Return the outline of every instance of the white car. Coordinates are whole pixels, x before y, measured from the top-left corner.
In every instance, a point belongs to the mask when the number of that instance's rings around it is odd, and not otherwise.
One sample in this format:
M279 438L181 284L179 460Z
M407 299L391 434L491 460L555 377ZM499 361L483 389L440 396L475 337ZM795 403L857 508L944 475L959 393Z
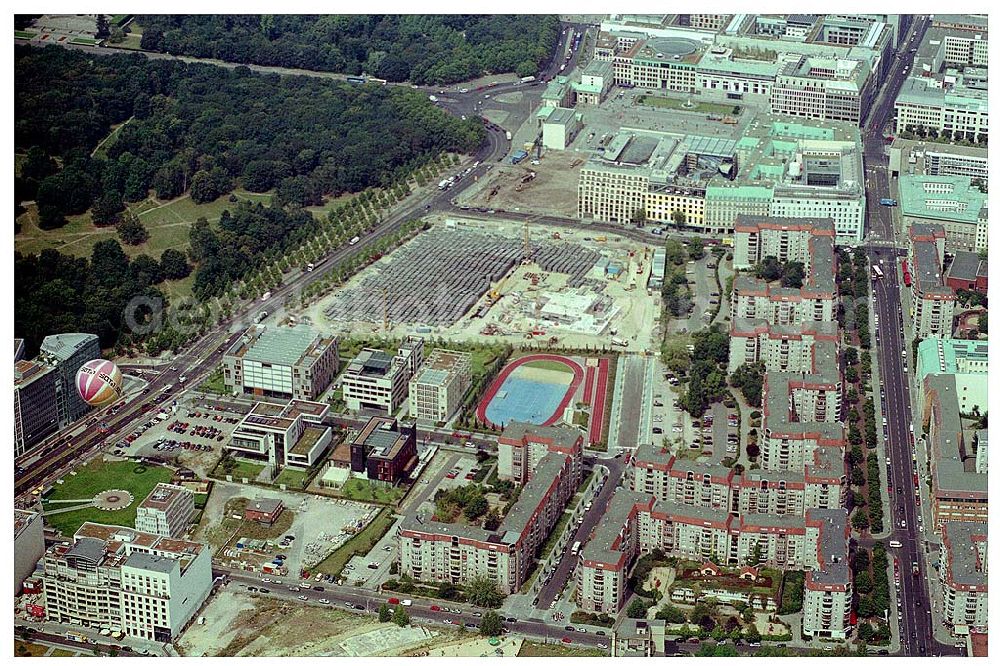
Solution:
M329 599L327 599L323 598L325 599L320 599L318 600L320 604L327 605L328 605L331 603Z
M404 606L411 606L413 602L411 601L413 600L405 599L401 601L401 605Z

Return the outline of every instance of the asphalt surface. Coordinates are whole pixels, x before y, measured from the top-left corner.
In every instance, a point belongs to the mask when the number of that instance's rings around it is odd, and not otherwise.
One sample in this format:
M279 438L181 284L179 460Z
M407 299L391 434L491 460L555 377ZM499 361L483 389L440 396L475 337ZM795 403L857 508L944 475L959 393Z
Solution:
M952 645L943 645L934 640L922 538L916 518L919 512L916 500L922 478L916 476L911 430L912 418L908 387L909 383L902 354L905 343L902 332L904 324L896 266L898 240L893 223L892 208L879 205L879 198L890 197L883 131L893 116L894 100L906 76L905 70L910 49L918 46L929 23L927 16L915 19L911 37L900 46L899 54L880 95L870 111L863 138L864 142L870 263L880 265L885 278L873 281L874 309L880 322L874 332L881 379L880 391L885 395L884 415L887 429L886 450L890 463L886 472L893 487L890 499L891 511L884 517L892 526L890 539L899 541L903 547L889 550L889 555L898 559L900 570L900 606L903 616L900 626L901 652L906 656L952 655L961 653ZM918 567L916 576L911 572L914 564Z

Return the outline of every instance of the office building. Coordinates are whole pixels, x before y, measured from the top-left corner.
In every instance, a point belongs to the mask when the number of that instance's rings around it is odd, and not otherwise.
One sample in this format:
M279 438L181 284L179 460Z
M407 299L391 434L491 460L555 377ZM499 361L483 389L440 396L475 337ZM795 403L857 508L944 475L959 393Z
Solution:
M339 366L337 338L320 336L311 327L303 325L269 328L263 325L253 325L232 345L223 356L223 374L227 389L239 394L300 400L314 400L324 392L336 374Z
M87 522L80 527L69 544L60 543L49 548L43 559L43 579L46 613L49 621L99 630L121 631L128 637L166 643L175 640L208 597L213 582L210 550L206 545L140 532L129 528Z
M14 586L15 596L21 593L24 581L34 573L37 564L44 554L45 550L44 529L42 516L38 512L14 509L14 571L15 575Z
M957 636L966 636L973 632L986 632L988 623L988 566L987 525L983 523L944 522L941 529L942 543L938 573L942 589L942 608L945 625Z
M542 144L544 148L551 150L566 150L583 127L582 121L583 117L572 109L556 107L552 110L542 122Z
M61 378L56 368L45 364L37 360L17 360L14 367L14 453L17 458L32 450L59 427L59 414L57 396L57 384Z
M168 537L178 538L184 535L191 522L195 512L194 501L194 493L180 486L166 483L159 483L137 507L135 526L137 531Z
M369 481L379 484L393 486L407 476L417 462L416 437L415 428L402 428L393 417L372 417L350 444L351 465L352 473L364 475Z
M410 381L409 388L409 416L419 422L447 423L461 406L471 383L471 354L467 353L440 349L434 349Z
M293 400L286 405L263 402L256 403L238 424L225 447L236 456L266 463L276 475L279 469L288 466L307 469L316 463L332 442L332 429L322 423L329 410L329 404L298 400Z
M424 356L424 346L422 338L410 336L403 343L394 357L378 349L364 348L350 363L340 379L344 400L349 410L373 409L382 411L389 415L395 414L408 398L408 386L410 379L423 362Z
M914 224L940 224L945 233L945 250L950 253L961 251L979 252L988 249L988 219L987 196L978 186L973 186L971 178L964 176L914 176L904 175L899 178L899 205L905 229Z
M572 87L575 93L577 104L599 105L605 100L614 83L614 68L612 63L599 59L593 59L584 69L581 75L581 81L571 83Z
M87 333L65 333L47 336L43 339L37 361L56 368L56 402L58 417L58 425L60 429L84 416L91 408L80 396L76 388L75 378L80 367L86 362L100 357L101 351L98 336Z
M967 67L961 74L950 70L944 74L931 74L910 77L903 83L895 102L896 119L895 134L925 130L933 130L946 138L963 139L977 142L988 138L988 93L985 81L985 70Z
M528 578L535 556L561 517L568 502L576 491L578 483L574 469L579 463L570 456L551 452L539 461L530 480L523 485L517 500L495 531L474 525L468 526L423 520L416 516L406 516L400 527L400 574L428 583L448 582L461 585L476 577L485 576L494 582L503 595L516 593Z
M889 148L889 175L896 177L904 175L917 176L954 176L971 178L970 185L977 187L981 182L984 189L989 183L988 157L986 148L981 147L944 144L907 139L896 137Z
M945 230L939 225L915 223L910 226L908 234L909 240L908 265L904 265L904 270L910 278L911 306L913 313L914 338L922 339L934 337L952 338L952 322L956 299L954 291L944 281L944 270Z
M875 90L870 64L866 59L830 58L801 55L784 64L778 73L771 91L771 112L823 121L835 120L859 124L866 118Z
M497 473L499 478L523 484L530 480L536 467L543 458L552 452L570 456L572 470L576 484L580 482L582 474L582 458L583 436L576 428L564 426L540 426L518 421L510 421L499 436L498 443L498 464Z

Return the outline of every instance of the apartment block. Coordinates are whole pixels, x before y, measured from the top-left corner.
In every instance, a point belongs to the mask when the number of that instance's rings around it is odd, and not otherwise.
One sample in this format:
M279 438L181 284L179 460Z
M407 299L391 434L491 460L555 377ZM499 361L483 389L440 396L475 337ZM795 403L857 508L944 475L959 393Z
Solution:
M415 428L404 428L392 417L372 417L350 444L351 471L356 474L363 474L372 483L394 486L412 470L417 461L416 432Z
M57 402L57 384L60 378L57 369L35 360L17 360L14 366L14 454L16 458L31 450L59 428L59 414Z
M15 509L14 514L14 592L15 596L21 593L24 581L32 575L35 570L37 564L44 554L45 550L44 529L42 515L34 511L19 510Z
M988 623L988 552L987 541L988 529L986 523L944 522L941 531L943 546L940 550L940 564L938 571L942 588L944 622L956 636L963 636L973 632L986 632Z
M396 355L392 356L378 349L365 348L351 361L340 380L343 391L343 397L348 409L355 411L363 409L375 409L383 411L388 415L393 415L404 405L408 397L408 387L410 379L424 361L424 344L421 338L410 335L399 348Z
M956 296L953 290L945 283L944 268L945 231L940 225L922 224L912 224L909 230L908 268L903 267L911 277L910 287L913 316L914 337L922 339L935 337L951 338Z
M194 502L194 493L180 486L166 483L159 483L137 507L135 526L137 531L162 536L176 538L183 536L190 524L195 511Z
M498 439L498 463L497 472L500 479L513 481L519 484L524 484L532 478L539 462L552 452L570 457L576 484L580 482L582 475L582 458L583 436L577 429L564 426L540 426L518 421L509 421Z
M225 352L222 363L224 381L227 389L238 394L311 401L320 396L327 388L337 373L339 365L337 337L322 336L306 325L269 328L260 324L249 327Z
M409 388L409 416L420 422L437 422L444 423L450 420L461 405L471 383L471 353L437 349L430 354L410 381Z
M987 340L965 340L950 338L931 338L920 342L917 349L916 366L917 399L915 403L918 412L923 413L925 402L925 385L929 376L948 375L954 377L960 413L972 413L977 407L982 414L988 412L989 360L988 354L989 344Z
M842 509L810 510L806 520L807 542L816 552L809 557L816 565L807 571L804 584L803 621L802 629L803 635L823 638L846 639L851 630L850 618L853 593L853 581L848 562L848 547L850 532L846 511Z
M518 499L494 532L477 526L466 526L435 522L425 522L414 516L405 517L400 527L400 573L421 581L438 583L446 581L460 585L482 575L494 581L503 594L511 594L517 591L527 578L533 560L563 513L566 505L578 487L571 456L551 452L539 462L531 479L523 485Z
M738 318L732 321L730 333L730 348L728 372L732 373L742 365L762 362L768 371L795 372L810 372L813 366L813 359L818 344L821 348L819 353L835 353L840 339L836 322L807 322L801 325L773 325L762 319Z
M46 615L49 621L120 632L130 637L159 642L169 642L176 639L207 598L212 586L211 553L206 545L140 532L129 528L86 522L78 529L70 543L53 545L44 555L42 579L44 587Z
M927 438L930 463L930 488L932 499L933 530L939 532L946 522L986 522L988 518L988 488L986 468L981 465L975 449L978 425L975 420L963 418L959 406L958 392L954 375L930 375L925 380L925 398L922 419L927 428Z

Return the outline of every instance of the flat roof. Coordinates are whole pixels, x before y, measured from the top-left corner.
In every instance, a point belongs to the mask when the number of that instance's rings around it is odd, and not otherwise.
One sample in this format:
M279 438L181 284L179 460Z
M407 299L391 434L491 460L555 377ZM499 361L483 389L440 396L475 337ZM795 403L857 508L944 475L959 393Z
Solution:
M278 365L291 366L297 363L320 337L317 332L308 326L299 324L295 326L266 328L252 344L243 357L244 361L254 361Z
M140 503L139 508L147 508L163 510L167 509L171 504L179 498L186 495L191 495L190 491L182 487L166 483L158 483L146 498Z
M307 455L313 448L329 428L310 424L305 426L298 440L289 451L290 454L299 455Z
M915 217L924 219L962 222L972 224L978 223L981 210L986 206L987 195L971 185L972 178L968 176L953 176L913 175L901 174L898 180L900 209L904 217Z

